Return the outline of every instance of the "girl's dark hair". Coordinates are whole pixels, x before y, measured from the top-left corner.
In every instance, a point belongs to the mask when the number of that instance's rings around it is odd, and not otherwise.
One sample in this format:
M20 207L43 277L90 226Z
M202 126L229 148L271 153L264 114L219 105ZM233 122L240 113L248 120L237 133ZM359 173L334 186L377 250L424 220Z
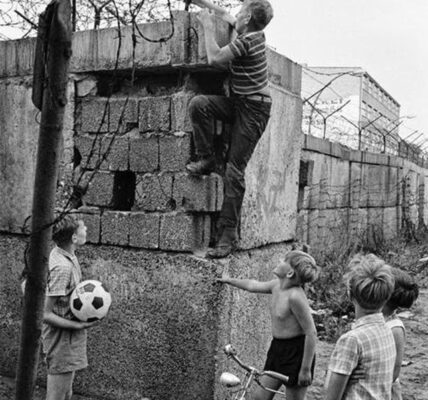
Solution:
M78 220L75 216L71 215L67 215L57 221L53 228L52 238L55 243L59 246L67 244L71 242L73 234L77 232L78 226L79 228Z
M416 300L418 296L419 292L418 286L412 277L406 272L398 268L392 268L392 272L395 279L395 284L393 293L391 297L388 302L388 305L394 308L410 308Z

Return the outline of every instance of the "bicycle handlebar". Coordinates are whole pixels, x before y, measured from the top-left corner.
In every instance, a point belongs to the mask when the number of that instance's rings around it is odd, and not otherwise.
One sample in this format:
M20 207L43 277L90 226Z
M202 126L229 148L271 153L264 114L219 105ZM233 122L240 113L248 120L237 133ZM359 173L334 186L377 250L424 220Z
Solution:
M236 350L229 344L227 344L224 348L223 350L226 355L231 358L241 366L242 368L251 373L255 373L255 375L260 376L266 375L278 380L285 384L289 381L289 377L273 371L259 371L256 369L243 363L236 355Z
M227 356L231 358L236 362L244 369L249 372L255 371L255 368L249 366L243 363L236 355L236 350L232 347L233 346L229 344L225 346L223 350Z

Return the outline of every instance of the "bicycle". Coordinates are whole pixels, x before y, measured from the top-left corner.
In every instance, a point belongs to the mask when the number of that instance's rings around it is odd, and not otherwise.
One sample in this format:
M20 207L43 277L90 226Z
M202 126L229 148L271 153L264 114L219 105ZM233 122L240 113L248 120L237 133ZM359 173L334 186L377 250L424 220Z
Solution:
M285 398L285 392L274 390L266 387L258 380L263 376L268 376L278 380L285 384L289 381L289 377L273 371L260 371L255 368L245 364L237 357L235 349L228 343L223 350L227 357L232 359L242 368L246 370L244 382L241 384L240 378L233 374L228 372L223 372L220 377L220 383L227 388L231 389L234 388L238 388L232 392L233 395L232 400L245 400L245 397L253 381L254 381L265 390L277 394L279 394Z

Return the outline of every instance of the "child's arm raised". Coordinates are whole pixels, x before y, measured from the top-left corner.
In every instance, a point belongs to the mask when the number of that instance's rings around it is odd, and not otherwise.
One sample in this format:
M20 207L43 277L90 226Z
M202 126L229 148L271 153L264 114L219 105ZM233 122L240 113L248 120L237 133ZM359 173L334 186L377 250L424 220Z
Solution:
M82 329L89 328L97 324L100 321L88 322L81 322L77 321L69 320L58 315L53 312L53 308L58 298L57 296L47 296L46 298L43 319L44 322L53 326L64 329L80 330Z
M251 279L239 279L227 277L217 279L217 282L229 284L240 289L255 293L271 293L274 286L277 281L276 279L269 281L263 282Z
M298 378L298 385L303 386L307 386L311 384L312 380L311 367L315 355L315 351L317 336L316 328L311 314L309 304L302 288L295 290L290 297L290 307L292 312L295 316L301 327L305 335L304 353L303 354L302 362Z
M236 19L223 8L215 4L208 0L191 0L191 3L198 6L202 8L206 8L210 10L215 12L216 16L217 15L226 22L227 22L234 27L236 20Z

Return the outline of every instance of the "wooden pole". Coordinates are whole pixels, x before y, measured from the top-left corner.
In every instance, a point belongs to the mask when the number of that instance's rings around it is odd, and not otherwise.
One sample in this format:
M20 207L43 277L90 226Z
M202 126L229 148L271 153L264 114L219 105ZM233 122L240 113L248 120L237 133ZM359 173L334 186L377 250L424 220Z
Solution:
M38 40L42 40L43 58L46 74L42 87L44 88L37 96L36 106L42 109L39 136L32 214L32 231L30 240L29 263L29 269L26 284L20 346L16 379L15 400L32 400L37 374L43 317L48 266L49 246L54 216L55 196L59 162L62 149L62 134L63 120L67 98L68 71L71 54L71 9L69 0L55 0L50 3L41 17L45 25L45 36L41 38L39 33ZM34 88L41 87L40 82L35 82ZM36 62L41 59L36 55Z

